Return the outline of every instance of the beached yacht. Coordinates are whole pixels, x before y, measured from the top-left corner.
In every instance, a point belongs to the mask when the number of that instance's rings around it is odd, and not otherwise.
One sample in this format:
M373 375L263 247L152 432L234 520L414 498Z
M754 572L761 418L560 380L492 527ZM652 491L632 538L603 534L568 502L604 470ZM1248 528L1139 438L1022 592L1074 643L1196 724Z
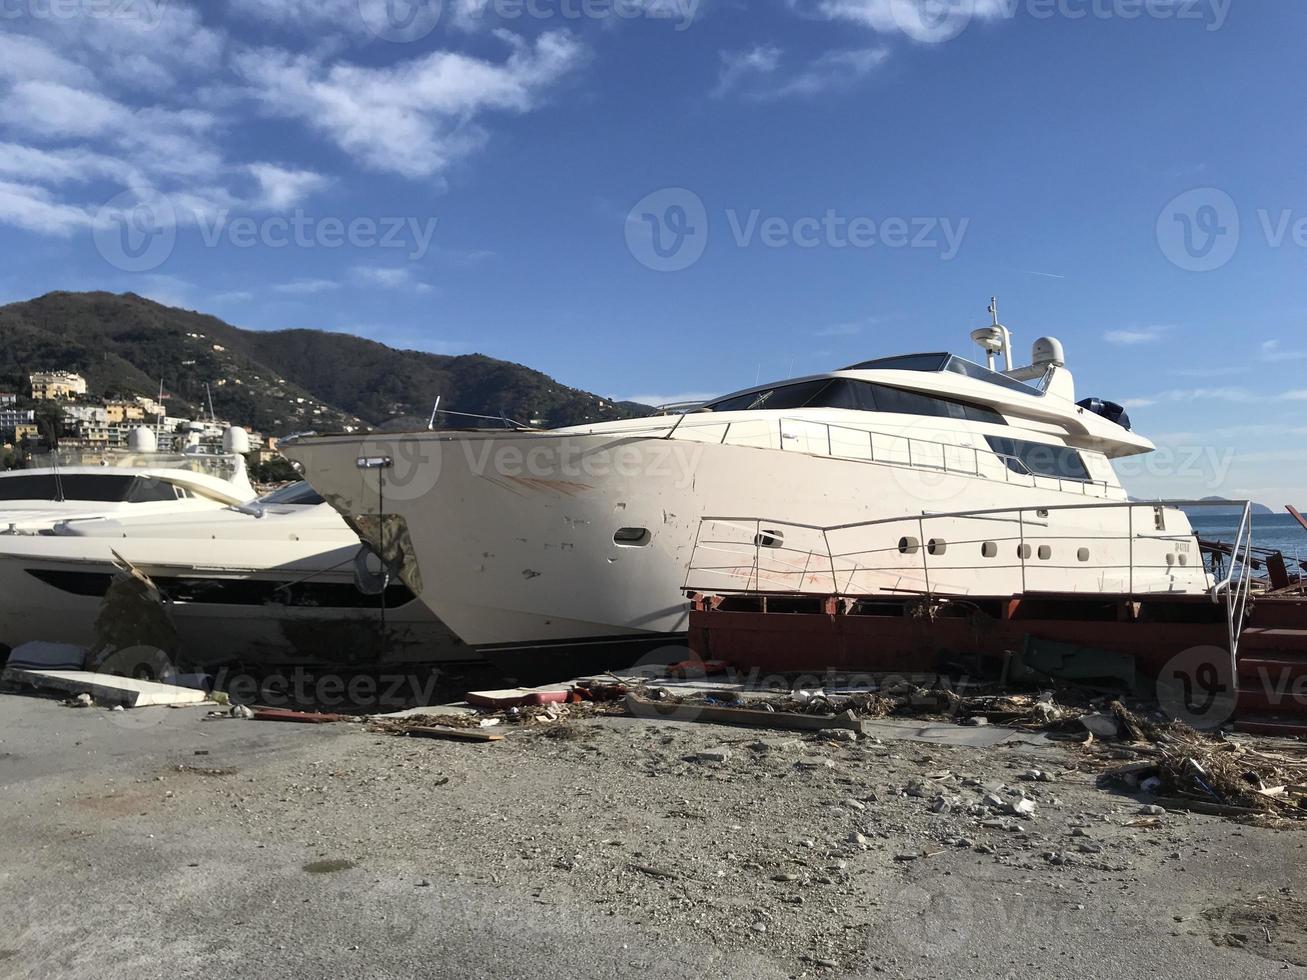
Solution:
M758 591L1009 596L1026 592L1202 592L1211 587L1185 514L1173 506L1130 505L1110 460L1154 450L1117 406L1093 398L1078 402L1060 342L1041 337L1028 367L1012 368L1009 334L996 322L972 334L988 356L989 367L946 353L922 353L868 360L842 369L754 387L669 415L541 431L436 431L300 437L281 447L307 478L393 565L438 616L466 641L493 658L560 648L640 651L678 640L687 626L686 573L723 526L721 574ZM837 528L862 527L856 542L841 541Z
M219 664L331 664L363 666L468 660L476 658L402 582L386 578L383 567L333 509L307 484L297 483L233 508L80 519L59 523L39 534L0 536L0 645L14 648L30 641L47 641L94 650L106 643L116 649L140 649L141 664L113 663L115 673L150 668L163 645L188 670ZM156 619L106 602L112 583L124 573L142 575L159 597L168 644L142 625Z
M202 452L195 448L177 453L157 452L154 433L146 427L132 432L127 450L55 451L37 459L34 467L0 472L0 533L32 533L51 527L55 522L109 515L148 515L165 513L214 511L251 500L257 495L248 478L243 452L248 452L248 435L241 429L230 430L224 438L225 453Z

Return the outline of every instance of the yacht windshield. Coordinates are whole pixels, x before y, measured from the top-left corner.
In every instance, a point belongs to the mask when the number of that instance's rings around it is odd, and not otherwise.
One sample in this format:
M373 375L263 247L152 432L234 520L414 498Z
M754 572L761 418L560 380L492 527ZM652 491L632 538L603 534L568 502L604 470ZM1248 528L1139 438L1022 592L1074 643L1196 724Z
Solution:
M927 353L881 358L857 363L842 370L903 370L935 373L947 371L983 381L1026 394L1038 395L1043 393L1034 386L1014 379L958 356L946 353Z
M299 481L280 488L258 499L255 503L265 505L316 505L324 503L324 499L312 487L307 481Z
M0 501L78 501L108 503L140 503L176 500L191 496L186 489L155 478L108 472L101 474L63 474L50 472L37 474L16 473L0 479Z

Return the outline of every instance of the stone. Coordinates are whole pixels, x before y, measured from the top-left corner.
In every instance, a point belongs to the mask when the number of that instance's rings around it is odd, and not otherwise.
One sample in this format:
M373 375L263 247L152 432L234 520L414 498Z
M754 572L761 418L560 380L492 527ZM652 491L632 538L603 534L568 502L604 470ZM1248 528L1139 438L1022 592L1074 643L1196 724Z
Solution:
M850 833L847 839L848 842L857 846L865 848L868 844L868 840L862 833L855 831Z
M731 757L731 753L729 749L725 747L718 747L697 752L694 758L696 761L713 764L719 764L727 762Z
M1002 809L1006 807L1006 801L1001 797L995 793L987 793L983 798L983 803L987 806L993 809Z
M981 715L975 715L964 719L962 723L967 726L978 727L983 727L988 726L989 722L988 717Z
M767 932L767 927L765 923L759 922L755 922L750 926L753 931L761 934Z
M795 763L796 767L809 770L818 770L824 768L834 768L835 764L833 760L823 757L815 757L811 756L798 759Z
M772 880L778 882L791 882L800 880L800 875L793 873L780 873L772 876Z
M1092 713L1082 716L1079 720L1083 727L1097 737L1106 738L1116 738L1119 734L1119 725L1115 716L1108 713Z
M1054 779L1048 772L1037 769L1030 769L1020 774L1019 778L1026 781L1043 782L1050 782Z
M1081 853L1092 854L1100 854L1105 850L1101 844L1093 843L1082 843L1077 847Z
M238 704L231 707L230 712L230 716L234 718L248 720L254 718L254 712L249 706Z
M930 806L931 812L938 813L949 813L953 807L946 797L940 796L933 801Z
M831 728L819 730L819 736L838 742L852 743L857 741L857 732L851 729L841 728Z
M1168 812L1164 807L1155 804L1142 806L1137 813L1143 815L1164 815Z
M853 810L861 812L866 810L866 807L864 803L858 800L851 798L847 798L842 801L843 805Z
M1011 802L1006 805L1007 812L1019 817L1024 817L1032 815L1036 809L1036 804L1034 800L1027 798L1022 798Z

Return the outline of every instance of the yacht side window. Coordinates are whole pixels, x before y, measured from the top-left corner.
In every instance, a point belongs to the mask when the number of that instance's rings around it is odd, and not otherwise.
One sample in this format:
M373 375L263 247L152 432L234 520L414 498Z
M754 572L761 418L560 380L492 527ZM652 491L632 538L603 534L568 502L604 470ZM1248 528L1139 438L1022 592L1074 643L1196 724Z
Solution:
M1069 447L1030 442L1022 440L987 435L986 439L993 451L1004 457L1009 469L1019 473L1089 482L1091 478L1083 459L1078 451Z

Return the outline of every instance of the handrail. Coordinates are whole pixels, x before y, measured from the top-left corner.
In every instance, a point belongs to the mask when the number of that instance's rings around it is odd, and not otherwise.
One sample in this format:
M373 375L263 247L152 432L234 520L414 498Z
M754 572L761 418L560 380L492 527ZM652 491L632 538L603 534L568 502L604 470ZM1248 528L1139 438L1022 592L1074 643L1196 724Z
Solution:
M1134 509L1229 507L1229 501L1170 500L1166 501L1107 501L981 509L938 514L920 513L833 525L821 525L752 516L703 516L687 569L686 588L711 592L712 586L693 584L697 574L724 575L738 582L745 566L738 561L726 564L699 564L705 548L741 559L751 567L744 591L732 584L726 592L764 590L764 576L778 583L797 580L799 587L774 590L781 592L807 592L829 569L830 595L842 595L853 589L858 575L920 577L926 595L940 588L939 573L1019 574L1022 594L1029 590L1028 568L1048 572L1078 572L1097 577L1099 591L1115 591L1104 584L1116 576L1130 596L1174 591L1178 587L1193 594L1209 594L1214 602L1226 601L1232 660L1237 654L1237 641L1250 596L1251 503L1245 503L1236 554L1243 554L1240 579L1232 576L1213 587L1203 564L1186 565L1183 549L1166 549L1168 543L1196 543L1196 535L1158 528L1157 533L1136 531ZM911 546L858 547L859 539L849 540L841 551L832 540L834 534L907 522L915 527L918 538ZM927 538L927 523L952 519L981 520L1007 514L1015 526L1008 534ZM1045 544L1056 548L1059 540L1126 544L1125 554L1102 553L1092 565L1087 557L1059 561L1042 552ZM1111 526L1059 528L1049 514L1080 511L1116 511L1126 508L1125 535ZM949 553L967 555L968 545L1017 542L1015 563L941 557ZM1145 539L1157 549L1157 562L1141 564L1136 542ZM704 536L708 524L736 527L729 534ZM1030 533L1030 512L1035 512L1046 533ZM1031 538L1040 543L1039 562L1025 552ZM1136 571L1158 571L1157 581L1136 577ZM880 564L875 555L894 556L896 560ZM930 545L938 539L945 546L935 552ZM882 588L877 586L852 592L859 595ZM818 541L792 532L813 532ZM771 557L762 559L764 538ZM744 534L753 529L752 549ZM911 573L918 550L921 564ZM897 559L899 554L910 558L907 566ZM984 559L997 557L991 550Z

